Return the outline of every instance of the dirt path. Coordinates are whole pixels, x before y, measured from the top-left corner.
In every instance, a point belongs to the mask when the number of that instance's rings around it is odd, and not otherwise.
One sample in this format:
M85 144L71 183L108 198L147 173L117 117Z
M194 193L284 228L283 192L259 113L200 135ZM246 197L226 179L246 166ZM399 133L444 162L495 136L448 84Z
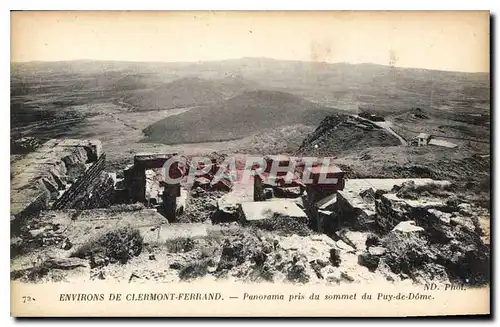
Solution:
M388 121L384 121L386 122L376 122L374 123L383 128L393 135L399 139L402 145L407 146L408 144L406 140L398 134L392 129L392 122Z
M361 120L362 120L372 123L384 129L390 133L391 134L398 138L403 146L407 146L408 144L406 140L398 134L392 129L392 122L388 121L380 122L374 122L370 120L364 118L357 115L352 115Z

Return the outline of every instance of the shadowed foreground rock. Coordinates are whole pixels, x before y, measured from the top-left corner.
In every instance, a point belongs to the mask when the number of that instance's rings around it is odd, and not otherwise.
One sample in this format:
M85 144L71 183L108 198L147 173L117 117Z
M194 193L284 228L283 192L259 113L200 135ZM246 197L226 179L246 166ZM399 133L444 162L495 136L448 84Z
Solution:
M390 268L396 274L406 274L418 281L425 282L426 280L441 279L479 285L488 283L490 279L489 265L490 259L490 248L481 237L483 232L479 225L477 216L470 215L463 209L464 205L457 204L453 205L446 199L403 199L392 193L383 195L376 201L376 206L379 222L383 228L394 226L392 230L383 237L382 245L387 251L380 257ZM376 269L375 265L378 258L372 254L364 253L360 258L360 263L372 269Z

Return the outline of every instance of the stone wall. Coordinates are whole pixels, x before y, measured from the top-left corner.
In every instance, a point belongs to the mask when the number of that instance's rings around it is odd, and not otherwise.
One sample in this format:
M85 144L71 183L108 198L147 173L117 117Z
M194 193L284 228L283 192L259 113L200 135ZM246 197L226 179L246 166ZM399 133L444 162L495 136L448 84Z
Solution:
M338 192L337 194L336 211L340 221L338 222L342 225L349 226L356 230L371 230L374 224L376 219L376 215L374 211L370 210L370 207L364 203L358 206L353 205L353 202L348 200L346 197L346 193L342 192Z
M102 179L101 174L105 167L105 154L102 154L100 158L74 183L71 186L61 197L54 202L52 209L56 210L63 209L70 209L74 208L81 209L86 209L88 204L92 203L96 205L95 201L89 201L93 194L92 191L100 189ZM103 197L102 193L99 197Z
M11 217L11 226L13 231L26 220L36 215L42 210L51 208L53 201L57 202L60 196L78 184L82 176L86 174L87 169L102 151L100 142L96 140L61 140L53 139L44 144L34 152L29 153L11 164L11 205L10 209Z

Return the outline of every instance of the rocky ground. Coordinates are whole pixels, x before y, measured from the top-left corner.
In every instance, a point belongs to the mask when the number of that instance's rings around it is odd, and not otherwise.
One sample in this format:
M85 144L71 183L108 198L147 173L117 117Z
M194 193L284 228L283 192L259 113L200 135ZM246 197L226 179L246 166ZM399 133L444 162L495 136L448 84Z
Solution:
M335 157L336 162L347 174L348 181L355 178L430 178L453 181L448 188L422 188L409 184L393 190L360 190L382 222L378 228L355 228L348 226L326 234L313 233L307 226L288 223L287 217L281 217L273 223L251 226L217 221L221 201L225 200L224 217L236 214L232 204L242 198L253 199L246 185L228 193L200 188L189 189L183 212L176 224L170 224L156 211L137 204L123 204L90 211L47 211L18 227L11 235L11 278L28 282L114 280L122 282L172 282L196 279L334 284L341 283L376 283L381 280L399 283L422 283L428 281L457 281L477 285L489 282L490 178L490 74L460 74L430 71L399 72L380 66L324 65L319 69L296 63L250 59L238 63L236 69L245 77L226 79L227 71L218 63L205 69L189 65L185 67L138 65L133 72L117 63L106 68L99 63L74 62L75 67L67 63L37 63L13 66L11 80L11 165L22 167L23 156L51 138L96 138L101 140L106 156L106 172L118 172L133 162L134 153L178 153L188 156L204 156L215 151L242 157L249 154L280 154ZM402 141L386 130L350 119L346 115L359 113L360 104L386 119L397 134L407 140L422 132L454 139L457 149L402 146ZM173 144L172 130L178 130L179 119L186 125L180 132L191 131L180 140L204 143ZM333 107L319 116L298 118L307 107ZM200 109L210 94L209 103L233 97L228 106L212 106ZM158 125L159 138L153 143L142 131ZM386 224L384 219L413 221L403 226ZM209 80L181 79L198 75ZM222 128L228 128L222 138L218 134ZM206 142L206 140L233 139L228 141ZM314 74L305 79L304 71ZM372 76L381 76L375 84ZM343 220L342 212L334 216ZM109 68L113 74L103 74Z
M392 144L399 141L384 134L391 144L369 145L361 150L344 148L336 161L347 173L347 184L351 178L390 178L423 177L454 181L447 187L419 187L409 184L387 192L372 191L372 201L378 216L413 221L418 228L410 233L405 230L354 229L347 226L336 233L316 234L309 229L283 224L246 227L236 222L224 223L214 220L221 200L231 203L243 199L252 200L252 185L234 185L231 193L194 187L188 190L183 212L178 223L169 225L161 215L152 213L140 205L111 206L103 212L84 214L78 211L61 214L49 211L41 214L42 220L33 219L11 238L11 278L29 282L60 281L68 282L107 279L123 282L170 282L195 279L290 282L297 283L375 283L382 280L400 283L423 283L427 281L457 281L477 285L489 282L490 176L490 158L470 148L447 149L435 147L415 148ZM121 152L124 141L111 144L111 159L106 171L117 172L130 162L134 154ZM334 137L319 130L302 143L314 150L314 140L320 140L321 149ZM225 155L193 145L183 150L191 156L209 153L223 161ZM117 224L95 223L109 214L123 223ZM236 167L241 170L246 155L240 153L236 158ZM172 152L180 147L164 146L150 150ZM36 145L32 138L23 143L23 149ZM16 160L23 155L13 155L10 160Z
M45 237L45 253L38 251L38 262L31 262L21 256L14 260L11 274L12 278L29 282L60 281L72 282L78 280L108 279L123 282L171 282L201 278L206 279L225 279L249 282L267 281L305 283L342 283L353 282L362 283L387 278L381 273L371 273L368 268L358 265L356 250L342 241L335 241L325 235L314 234L303 236L284 234L253 228L244 228L234 223L220 225L205 235L193 238L187 237L174 238L162 244L141 242L133 231L127 231L131 234L125 237L126 230L120 230L100 241L94 242L83 248L97 251L93 255L80 247L76 249L68 249L61 240L57 246L48 242L49 236ZM352 232L349 236L358 241L359 249L364 249L362 233ZM101 249L108 246L109 250Z
M335 232L325 234L313 232L306 225L295 222L289 217L273 217L272 223L243 226L238 222L212 224L212 219L218 208L218 200L229 197L230 193L192 189L186 202L192 208L185 211L178 223L168 224L161 215L140 205L123 205L89 211L50 211L33 220L11 239L11 278L28 282L61 281L70 282L103 279L124 282L172 282L199 279L253 282L266 281L304 284L375 283L382 280L398 283L454 282L481 285L489 282L489 211L458 198L448 186L416 186L410 182L386 191L377 191L366 201L374 201L380 228L370 229L344 227ZM392 219L406 223L384 228Z
M382 280L398 283L423 283L427 281L457 281L478 285L489 282L489 230L490 226L489 159L469 149L414 148L391 145L383 147L372 147L359 151L348 152L336 160L347 173L348 179L363 177L427 177L454 181L448 188L422 188L409 185L385 193L372 190L378 216L414 221L417 227L423 228L410 233L399 230L357 230L347 227L336 233L317 234L307 229L295 229L286 224L276 224L270 228L246 227L236 223L213 223L212 219L219 209L218 202L222 199L232 201L244 198L252 199L251 186L236 185L231 192L208 190L196 187L189 190L183 213L177 224L166 225L162 216L148 212L140 205L113 206L103 210L110 211L124 223L109 225L95 222L103 217L101 212L89 217L74 211L76 224L70 224L72 215L49 212L41 214L46 220L33 220L11 238L11 278L29 282L58 281L74 282L107 279L123 282L171 282L196 279L228 279L248 282L265 280L279 282L334 284L341 283L375 283ZM126 161L112 160L106 171L118 171ZM241 168L245 155L237 155L237 168ZM210 152L194 147L191 155ZM115 158L126 158L112 147ZM151 237L158 232L161 242Z

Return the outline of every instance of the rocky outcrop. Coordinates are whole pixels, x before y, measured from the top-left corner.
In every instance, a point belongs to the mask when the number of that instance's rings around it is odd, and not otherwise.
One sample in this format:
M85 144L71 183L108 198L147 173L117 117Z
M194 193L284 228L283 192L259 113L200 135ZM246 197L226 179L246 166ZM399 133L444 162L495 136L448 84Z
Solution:
M382 243L388 252L382 256L384 261L394 273L405 273L417 279L434 278L442 278L474 284L482 284L489 281L489 269L490 251L489 247L481 238L482 232L476 217L468 214L467 206L454 204L447 200L440 199L422 200L401 199L392 193L385 194L376 202L377 216L377 221L380 227L385 230L394 227L383 239ZM374 265L373 257L363 254L362 262Z
M375 201L376 217L376 223L383 231L389 231L402 221L413 220L418 224L421 222L427 224L427 217L429 213L428 209L440 209L445 207L443 201L437 200L432 201L404 199L399 197L393 193L388 193L380 196L380 198Z
M367 250L361 253L358 257L358 263L363 266L367 267L370 271L375 271L378 267L381 257L385 254L386 250L384 247L374 246L376 247L371 247Z
M31 267L25 269L19 270L15 270L11 272L11 279L16 280L20 280L24 282L38 282L45 278L53 271L59 271L58 276L56 280L60 281L61 277L61 272L65 271L67 273L70 271L78 269L85 269L89 267L88 263L84 260L77 258L55 258L51 257L43 261L38 263Z
M463 229L470 233L480 235L482 232L477 217L464 213L464 203L460 207L457 205L451 205L449 200L444 201L440 199L422 200L414 200L402 199L391 193L380 196L382 197L376 201L377 221L378 225L384 230L390 230L402 221L413 221L418 226L424 229L429 236L433 239L445 242L454 238L457 231Z
M340 115L334 114L324 118L315 131L307 136L300 147L298 153L311 156L327 156L338 155L343 152L355 150L361 150L375 146L392 146L401 144L398 138L388 132L370 121L349 115Z

